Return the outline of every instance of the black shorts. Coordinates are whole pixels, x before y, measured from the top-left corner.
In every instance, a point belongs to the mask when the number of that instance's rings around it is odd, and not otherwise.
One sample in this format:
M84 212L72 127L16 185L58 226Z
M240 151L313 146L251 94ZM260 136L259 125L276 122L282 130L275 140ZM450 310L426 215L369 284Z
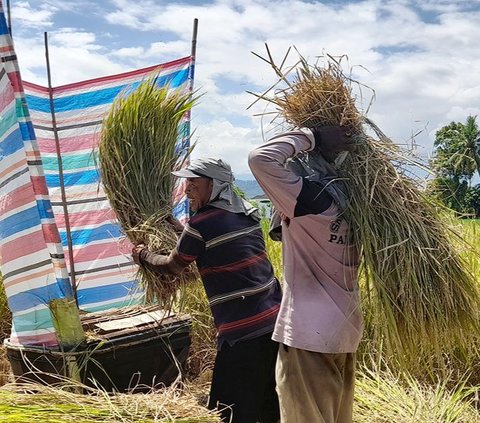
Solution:
M273 423L279 421L279 409L278 398L275 388L275 367L278 348L278 344L271 339L271 333L253 339L239 342L231 346L225 343L217 354L214 367L208 407L212 409L218 408L221 412L222 421L236 423Z

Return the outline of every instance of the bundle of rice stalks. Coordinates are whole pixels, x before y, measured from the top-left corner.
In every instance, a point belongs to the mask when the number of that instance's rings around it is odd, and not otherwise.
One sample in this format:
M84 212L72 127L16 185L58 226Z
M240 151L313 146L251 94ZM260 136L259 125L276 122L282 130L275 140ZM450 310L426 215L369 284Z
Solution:
M345 216L352 226L354 241L361 247L363 271L365 276L364 297L370 309L378 348L400 360L411 360L416 362L419 356L436 353L437 357L468 341L472 331L478 334L478 318L479 298L478 283L451 241L451 233L436 204L426 197L416 181L405 174L405 164L413 164L408 153L401 150L356 108L353 92L354 81L343 72L340 61L327 56L325 66L311 65L301 56L296 65L284 71L274 63L269 52L269 58L264 60L270 64L286 87L272 91L274 87L258 97L275 105L280 119L291 127L309 127L340 125L347 127L353 135L357 147L355 151L342 156L335 162L340 176L345 182L349 197L349 204ZM293 78L286 78L291 71Z
M152 251L168 254L177 242L177 234L169 219L172 215L172 196L175 181L170 172L183 164L189 152L176 147L178 140L185 127L184 118L196 101L190 93L157 86L156 77L144 81L132 92L127 92L117 97L103 123L99 148L99 158L103 184L111 204L125 233L134 244L143 243ZM190 273L184 272L181 277L160 276L151 272L147 269L141 268L140 277L145 289L147 301L159 300L169 308L168 304L182 280L190 277Z
M109 423L152 423L156 422L171 423L210 423L221 422L218 413L208 410L197 403L197 388L184 387L181 391L176 386L154 391L147 394L119 394L111 395L101 390L89 389L87 395L72 393L72 385L66 385L62 388L56 388L34 384L10 384L0 388L0 422L30 423L34 421L43 422L73 422L92 423L96 422ZM83 385L81 389L88 389Z

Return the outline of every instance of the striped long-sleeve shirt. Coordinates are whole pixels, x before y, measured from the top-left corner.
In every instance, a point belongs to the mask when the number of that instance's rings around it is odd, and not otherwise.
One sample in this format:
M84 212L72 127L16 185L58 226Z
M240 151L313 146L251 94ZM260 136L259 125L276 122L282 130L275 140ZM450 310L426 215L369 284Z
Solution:
M177 245L177 252L186 263L196 261L208 298L218 333L218 348L226 341L231 345L240 340L251 339L273 331L281 299L281 288L274 275L272 266L266 254L263 236L258 222L242 213L234 213L207 205L196 213L185 227Z

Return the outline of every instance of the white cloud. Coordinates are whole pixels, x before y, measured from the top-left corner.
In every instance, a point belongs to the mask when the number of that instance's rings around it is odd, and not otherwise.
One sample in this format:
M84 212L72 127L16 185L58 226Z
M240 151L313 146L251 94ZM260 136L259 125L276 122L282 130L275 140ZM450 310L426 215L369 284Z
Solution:
M144 52L144 58L150 59L161 58L164 60L172 60L181 57L190 55L191 45L191 41L176 40L178 41L166 42L156 42L152 43L148 49Z
M28 26L50 26L54 24L52 18L58 8L47 4L42 4L35 7L31 5L29 1L20 1L12 4L11 12L12 20L14 20L21 25Z
M79 46L77 42L68 43L69 37L60 37L58 41L50 44L49 49L49 53L52 77L52 84L56 86L115 73L119 73L125 70L121 64L112 61L98 50L98 46L90 49ZM15 46L19 61L20 68L23 79L35 83L42 85L46 85L46 71L45 56L43 40L30 40L20 39L15 41Z
M268 128L268 118L261 119L252 115L263 112L265 105L259 104L250 110L245 109L254 100L246 91L262 92L277 80L273 70L250 52L265 54L264 44L268 43L276 61L281 61L288 47L295 45L302 54L310 58L326 53L348 56L347 71L352 65L355 77L375 90L377 98L369 114L386 133L399 142L406 142L414 132L425 129L418 138L422 155L428 155L432 147L435 131L452 120L464 121L468 114L478 114L480 99L480 51L477 46L480 21L480 1L446 0L396 0L374 0L331 2L246 0L218 0L202 4L198 1L165 2L150 0L117 0L78 7L67 16L67 10L72 2L44 1L45 6L31 6L37 3L19 2L26 11L44 13L45 24L53 28L51 55L56 84L60 84L150 65L188 55L190 51L193 19L199 19L195 86L204 94L193 113L199 144L196 153L220 155L231 163L237 175L247 172L246 157L253 145L262 141L261 122ZM24 77L40 79L44 60L42 44L23 31L16 43ZM83 16L82 25L77 23L77 16ZM40 22L39 14L32 22ZM95 8L104 8L102 13Z
M144 55L144 49L141 47L129 47L127 48L122 48L117 50L112 53L111 54L118 57L125 58L133 58Z
M94 44L96 39L95 34L90 32L78 31L73 28L63 28L58 31L55 31L49 34L49 38L52 44L55 44L60 46L64 46L68 48L83 48L87 50L96 50L102 47Z

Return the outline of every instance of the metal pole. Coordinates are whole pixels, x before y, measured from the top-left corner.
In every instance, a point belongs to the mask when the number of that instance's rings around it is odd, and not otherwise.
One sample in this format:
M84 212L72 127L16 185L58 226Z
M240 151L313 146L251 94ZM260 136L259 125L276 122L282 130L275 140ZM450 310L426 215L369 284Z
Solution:
M11 37L12 35L12 30L11 19L11 15L10 0L7 0L6 6L7 8L7 18L8 30Z
M58 160L59 178L61 195L65 220L66 232L68 247L68 253L70 264L70 282L72 286L73 295L78 307L78 302L73 251L73 247L66 197L64 181L63 166L59 139L56 120L53 96L53 91L51 81L51 75L48 44L48 36L47 32L44 32L44 38L46 61L48 84L49 95L52 124L55 142L57 159Z
M190 79L190 90L193 90L194 74L195 63L196 57L197 33L198 33L198 20L196 17L194 20L193 26L193 30L191 48L191 63L189 79Z

